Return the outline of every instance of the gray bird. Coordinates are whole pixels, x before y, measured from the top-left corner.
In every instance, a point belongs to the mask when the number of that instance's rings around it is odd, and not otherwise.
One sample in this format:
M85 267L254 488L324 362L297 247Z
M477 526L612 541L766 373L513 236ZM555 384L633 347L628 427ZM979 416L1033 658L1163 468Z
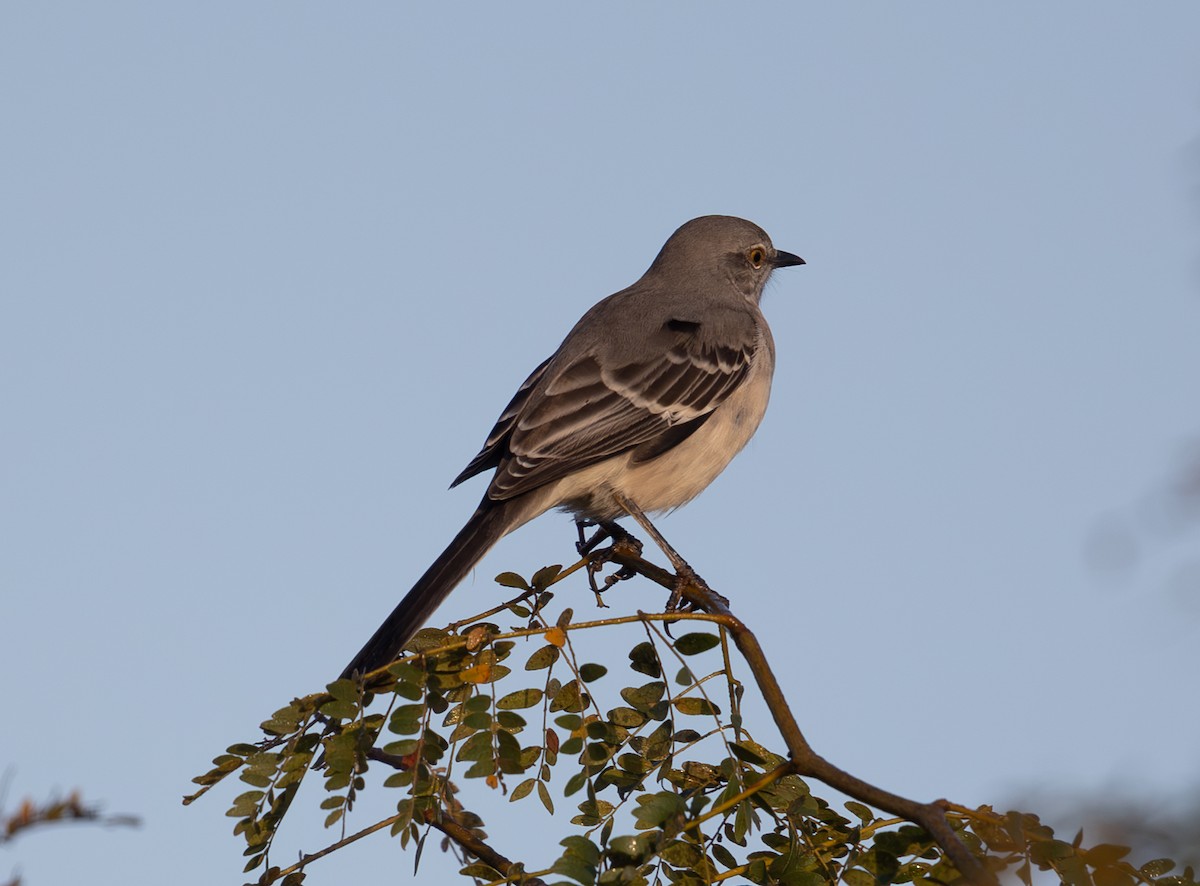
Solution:
M630 511L629 502L642 512L662 513L687 503L706 488L753 436L766 410L774 367L774 343L759 303L766 282L776 268L805 264L799 256L776 249L765 232L750 221L728 216L704 216L685 223L667 241L646 273L635 284L600 301L581 318L554 353L531 373L500 416L482 449L450 486L490 469L495 472L477 510L344 670L343 678L387 665L488 550L506 534L554 507L568 511L581 521L610 522Z

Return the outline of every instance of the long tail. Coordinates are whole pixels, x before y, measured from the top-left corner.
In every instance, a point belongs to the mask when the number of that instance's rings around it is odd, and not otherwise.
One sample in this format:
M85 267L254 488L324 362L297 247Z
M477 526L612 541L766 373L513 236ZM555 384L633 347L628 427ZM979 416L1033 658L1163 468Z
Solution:
M365 673L390 663L479 560L515 525L511 518L509 502L496 502L485 499L449 545L420 578L343 671L342 678L351 676L354 672Z

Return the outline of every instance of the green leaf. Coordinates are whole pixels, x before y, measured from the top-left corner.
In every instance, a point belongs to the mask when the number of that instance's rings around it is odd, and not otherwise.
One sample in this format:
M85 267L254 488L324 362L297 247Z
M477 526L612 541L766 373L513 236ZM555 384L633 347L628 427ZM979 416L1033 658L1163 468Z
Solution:
M1159 858L1147 862L1138 869L1140 874L1147 878L1153 879L1158 878L1168 873L1176 867L1176 863L1168 858Z
M239 777L244 783L261 788L265 788L270 786L272 778L256 772L247 771L242 773Z
M562 742L560 748L560 753L567 757L572 756L580 752L583 747L583 739L577 736L573 736Z
M548 668L557 661L561 653L560 649L553 645L546 645L535 651L526 662L525 669L531 671Z
M613 837L608 841L607 852L614 863L621 866L638 865L644 863L653 853L655 834L641 834Z
M523 577L513 572L503 572L495 577L495 582L503 586L525 591L531 590L530 586Z
M614 743L618 743L617 731L611 724L598 720L594 720L587 723L585 730L587 737L593 740Z
M248 817L256 814L258 803L266 794L262 791L255 790L242 793L233 801L232 807L225 813L229 817Z
M600 848L585 837L574 835L563 839L559 845L565 846L564 856L578 858L591 865L595 865L599 862L601 855Z
M727 869L731 869L739 866L739 863L729 850L722 843L714 843L709 846L709 850L718 863Z
M496 754L501 771L507 774L520 774L527 768L522 762L522 749L516 739L508 732L501 731L495 733L496 749Z
M1086 862L1093 867L1101 867L1114 864L1126 856L1132 851L1130 847L1114 844L1098 844L1086 850L1081 850L1081 854Z
M721 784L724 780L719 767L697 761L685 761L672 782L677 783L686 790L692 790L696 788L705 788Z
M302 718L302 713L293 706L289 705L275 712L270 719L261 724L261 728L266 732L276 735L285 735L295 730ZM250 748L243 756L254 752L253 745L235 745L228 749L230 753L238 753L233 748Z
M683 815L685 809L683 800L678 794L663 791L652 795L643 795L636 798L638 806L634 813L637 820L637 827L644 829L661 827L668 819Z
M411 784L414 778L414 771L411 769L393 773L384 780L383 785L386 788L406 787Z
M551 584L558 576L562 570L561 564L555 564L546 566L536 572L533 576L531 582L534 589L539 590L543 590Z
M747 739L740 742L730 742L730 747L736 757L745 762L757 766L762 766L767 763L772 756L770 751L757 743Z
M408 683L398 681L392 689L395 695L410 701L416 701L422 698L423 692L422 687Z
M569 878L585 886L590 886L596 882L596 869L594 865L589 865L577 858L567 857L557 859L552 867L553 872Z
M597 766L607 762L613 755L616 749L609 745L602 743L589 743L585 749L584 755L586 763L593 766Z
M712 716L720 713L719 708L707 699L694 696L686 696L674 700L674 707L683 715L701 715Z
M510 693L502 697L497 703L498 709L507 710L526 709L538 704L544 696L543 690L535 688L530 688Z
M645 713L663 698L666 687L664 683L657 681L638 687L627 687L621 690L620 695L630 706Z
M335 699L328 702L320 707L320 712L327 717L332 719L341 721L354 719L358 712L358 706L357 701Z
M492 736L484 731L473 735L464 742L455 757L456 761L478 761L492 758Z
M523 781L514 788L510 797L510 802L515 802L527 796L533 789L538 780L534 778L530 778Z
M506 731L514 733L522 731L526 725L526 721L522 716L512 711L503 710L498 711L495 719L497 724Z
M718 636L702 632L695 632L682 635L674 644L676 650L680 655L689 656L699 654L720 645L720 640Z
M842 875L842 882L850 886L876 886L877 882L875 877L871 874L864 870L858 868L845 871Z
M419 688L424 686L426 681L426 672L420 667L410 662L396 662L388 667L388 672L394 676L399 683Z
M331 683L327 684L327 690L334 699L345 701L358 701L360 693L359 685L354 679L348 678L341 678Z
M469 729L474 730L488 730L492 727L493 719L490 712L481 711L468 714L462 721L463 725Z
M579 772L570 777L564 787L564 795L569 797L576 793L587 784L587 774L584 772Z
M615 809L614 805L604 800L590 799L578 804L578 808L585 815L599 819L605 818L611 815Z
M873 810L861 803L854 801L846 801L844 805L849 812L854 815L865 825L869 825L875 818Z
M588 702L587 694L581 693L578 682L572 681L563 685L555 695L550 707L550 711L564 711L577 713L584 710Z
M634 647L629 653L630 667L635 671L656 678L662 675L661 667L654 646L646 640Z
M624 772L637 776L642 775L654 768L657 764L644 758L637 754L630 753L622 754L618 759L618 764Z
M487 882L504 881L504 875L494 868L482 862L475 862L460 869L459 874L465 877L470 877Z
M389 731L401 735L410 735L419 732L424 716L425 706L417 704L398 706L392 713L388 727Z
M465 719L472 715L481 713L490 714L492 704L492 700L490 696L485 694L476 694L464 701L461 707L463 711Z
M610 721L615 725L629 729L634 729L639 727L646 723L648 718L642 713L632 708L626 707L617 707L610 711L608 715Z
M421 744L418 739L404 739L386 744L383 749L385 753L401 757L407 756L416 752Z
M629 743L632 747L648 760L659 761L666 759L671 750L672 740L672 728L670 722L664 722L642 741L636 741Z
M604 676L607 672L607 668L603 665L592 663L585 663L579 668L580 679L586 683L590 683Z
M548 812L552 815L554 814L554 806L548 790L544 782L538 781L536 785L539 799Z
M703 852L695 844L680 840L675 840L662 849L659 854L661 858L669 863L678 867L693 868L701 864L704 858Z
M464 774L466 778L484 778L495 774L496 770L496 761L491 757L478 760L473 763Z

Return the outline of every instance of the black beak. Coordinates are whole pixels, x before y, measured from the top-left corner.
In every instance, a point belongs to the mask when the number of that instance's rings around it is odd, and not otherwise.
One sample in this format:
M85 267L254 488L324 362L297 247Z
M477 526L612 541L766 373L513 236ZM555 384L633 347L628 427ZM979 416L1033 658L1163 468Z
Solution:
M794 254L781 250L777 250L772 263L774 268L779 268L806 264L804 259Z

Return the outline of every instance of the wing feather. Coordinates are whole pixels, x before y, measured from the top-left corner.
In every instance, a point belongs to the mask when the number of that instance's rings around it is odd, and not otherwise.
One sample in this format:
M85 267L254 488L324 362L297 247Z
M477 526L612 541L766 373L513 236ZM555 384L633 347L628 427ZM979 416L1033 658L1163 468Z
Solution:
M536 371L530 391L523 386L489 438L488 446L504 455L481 462L487 448L472 463L499 467L488 491L493 499L511 498L620 453L642 446L646 457L655 457L687 437L696 427L671 432L673 428L695 422L696 426L723 402L745 379L761 335L749 316L733 342L707 339L701 323L670 320L658 330L656 348L646 348L652 359L616 363L589 353L557 366L554 357Z

